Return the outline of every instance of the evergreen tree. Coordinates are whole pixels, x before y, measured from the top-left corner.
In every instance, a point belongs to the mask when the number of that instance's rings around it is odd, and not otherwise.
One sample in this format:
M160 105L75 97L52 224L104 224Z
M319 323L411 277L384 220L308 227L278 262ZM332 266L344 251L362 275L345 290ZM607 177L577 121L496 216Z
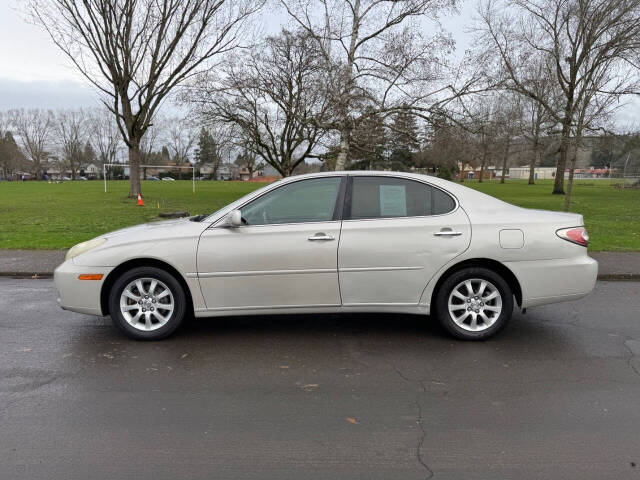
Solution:
M159 165L167 165L170 160L171 160L171 156L167 147L168 146L163 146L160 155L159 161ZM181 159L175 158L172 161L177 162Z
M368 113L352 132L350 156L349 168L354 169L374 170L385 167L386 162L386 155L388 147L388 136L382 119L380 115L375 113Z
M90 142L87 141L84 147L83 156L83 165L87 165L93 164L98 165L97 156Z
M416 155L420 149L420 145L418 139L419 135L418 128L415 116L408 111L403 110L396 114L390 129L390 142L391 154L389 158L388 166L395 170L406 170L416 166Z
M214 139L208 130L202 127L198 140L198 145L195 151L195 158L196 164L199 168L205 165L212 167L212 178L216 179L218 168L221 162L221 158L218 151L218 147Z
M25 159L11 132L7 131L4 136L0 136L0 169L5 177L24 166Z

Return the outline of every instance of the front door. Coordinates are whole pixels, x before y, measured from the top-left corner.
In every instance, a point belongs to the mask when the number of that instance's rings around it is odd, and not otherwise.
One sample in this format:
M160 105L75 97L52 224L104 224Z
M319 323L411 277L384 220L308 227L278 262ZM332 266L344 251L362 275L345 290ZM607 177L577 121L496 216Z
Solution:
M347 214L343 221L338 260L341 293L344 306L409 306L417 304L425 287L434 274L446 263L466 250L470 242L471 230L468 217L451 196L438 188L413 180L387 176L354 176L347 198Z
M337 255L341 226L342 176L329 176L295 181L269 191L242 207L241 212L244 225L236 228L209 227L201 236L197 256L198 274L207 310L261 309L337 306L341 304L337 270Z

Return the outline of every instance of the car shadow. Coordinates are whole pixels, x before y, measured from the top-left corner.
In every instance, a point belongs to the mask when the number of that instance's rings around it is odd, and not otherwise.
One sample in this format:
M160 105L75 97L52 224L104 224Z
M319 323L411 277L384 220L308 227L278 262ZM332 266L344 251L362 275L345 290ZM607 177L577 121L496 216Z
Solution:
M268 346L272 351L283 350L325 349L330 355L335 345L352 345L353 349L383 354L414 353L423 356L454 350L462 352L466 355L482 355L490 351L505 357L529 355L535 357L573 355L583 348L566 329L566 325L542 322L534 317L514 312L514 317L506 328L490 339L480 342L458 341L447 334L435 318L424 315L365 313L302 314L215 317L190 319L172 336L162 341L142 342L130 339L111 324L110 318L98 319L90 325L74 330L71 346L74 354L82 357L91 356L99 352L114 351L150 355L156 358L181 352L200 352L212 360L218 354L246 348L248 352Z

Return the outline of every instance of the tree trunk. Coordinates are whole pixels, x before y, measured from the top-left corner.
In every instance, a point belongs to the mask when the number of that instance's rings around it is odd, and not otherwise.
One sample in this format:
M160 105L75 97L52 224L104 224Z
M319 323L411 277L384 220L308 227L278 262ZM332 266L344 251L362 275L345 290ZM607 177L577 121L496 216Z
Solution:
M485 166L486 162L487 152L486 147L483 151L483 154L480 168L479 179L479 183L483 183L484 171Z
M335 171L345 170L349 156L350 144L350 136L351 132L349 126L348 113L352 98L351 99L353 76L353 71L356 54L357 43L359 35L360 19L360 0L356 0L352 7L352 20L349 47L347 59L346 72L347 77L345 81L346 88L343 96L341 112L343 125L340 131L340 150L336 160Z
M533 153L532 158L530 162L529 169L529 176L528 185L535 185L535 168L539 161L539 145L538 138L534 138Z
M560 151L560 156L558 160L554 185L552 194L564 194L564 175L566 167L568 152L570 132L570 120L564 119L563 124Z
M130 174L130 188L129 197L137 197L137 195L142 193L141 189L140 174L140 165L139 163L141 155L139 144L139 139L130 140L129 154Z
M36 161L34 161L34 171L36 179L37 180L41 180L42 178L42 165L39 159Z
M503 162L500 183L504 184L505 182L505 178L508 161L509 152L510 148L510 139L507 139L506 144L506 146L503 157Z
M563 211L568 212L570 208L571 194L573 183L574 172L575 162L575 157L570 163L569 176L566 195L565 195Z
M340 148L336 162L335 169L337 171L341 171L346 169L349 152L350 147L349 136L349 130L345 128L346 129L341 130Z
M564 201L564 211L567 212L570 210L571 195L572 191L574 175L575 165L576 164L578 147L580 140L581 136L581 132L576 135L574 148L573 149L573 155L570 162L569 172L569 176L566 195Z

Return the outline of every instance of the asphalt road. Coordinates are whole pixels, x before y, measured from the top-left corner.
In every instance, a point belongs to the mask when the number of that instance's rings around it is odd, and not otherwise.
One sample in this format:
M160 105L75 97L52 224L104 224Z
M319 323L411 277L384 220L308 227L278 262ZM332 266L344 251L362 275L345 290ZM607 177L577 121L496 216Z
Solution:
M429 319L409 316L371 315L262 317L196 320L167 342L141 343L126 340L111 326L109 320L64 312L57 307L52 281L0 278L0 479L9 479L330 479L528 479L608 479L640 478L640 282L600 282L592 295L582 301L532 309L525 315L516 314L508 330L484 344L452 341Z

